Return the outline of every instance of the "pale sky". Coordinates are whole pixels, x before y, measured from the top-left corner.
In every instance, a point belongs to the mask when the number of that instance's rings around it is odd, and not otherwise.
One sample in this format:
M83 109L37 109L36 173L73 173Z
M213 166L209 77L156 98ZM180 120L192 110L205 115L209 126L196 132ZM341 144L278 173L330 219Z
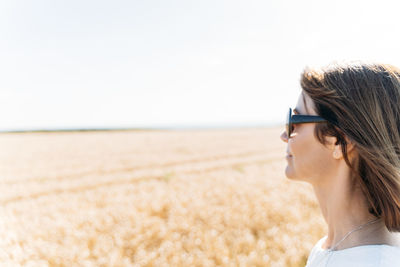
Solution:
M295 105L300 91L299 78L302 69L308 65L321 65L344 60L373 60L400 66L399 37L399 5L394 1L323 1L319 0L285 1L280 0L238 1L201 0L161 1L41 0L0 1L0 130L47 129L72 128L211 126L235 125L240 126L283 124L287 108Z

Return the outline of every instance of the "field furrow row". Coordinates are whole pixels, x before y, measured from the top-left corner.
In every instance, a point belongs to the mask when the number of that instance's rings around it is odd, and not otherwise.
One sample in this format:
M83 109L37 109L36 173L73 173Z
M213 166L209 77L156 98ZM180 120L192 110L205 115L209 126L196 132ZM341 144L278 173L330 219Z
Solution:
M83 171L77 168L78 171L71 174L62 175L58 174L51 176L47 175L43 176L37 176L29 178L23 179L11 179L0 181L0 186L5 185L14 185L20 183L26 184L27 183L41 183L49 181L55 181L79 179L86 176L102 174L115 174L123 172L128 172L153 169L179 166L187 164L194 164L219 160L248 157L248 156L263 155L274 153L274 151L258 150L249 151L234 153L227 154L211 155L204 157L199 157L174 160L158 163L150 163L142 165L135 166L135 162L125 164L128 166L114 168L107 166L98 167L96 166L90 167L90 162L88 168L88 169Z
M272 157L268 158L254 160L228 162L224 164L217 162L207 167L203 165L197 168L192 165L184 171L184 169L166 170L154 169L152 173L147 175L142 173L128 175L124 174L116 178L107 174L102 177L92 177L85 181L80 180L78 184L67 183L63 184L58 183L50 185L55 188L48 188L48 190L43 190L43 185L38 186L38 190L36 192L32 192L32 186L28 192L13 193L16 195L6 197L2 196L0 202L3 205L19 201L30 200L36 199L42 196L54 195L69 192L76 192L76 193L108 186L135 183L152 180L160 180L168 182L173 177L181 177L188 174L194 174L207 173L224 169L234 169L240 172L243 167L247 165L260 164L268 164L274 161L281 161L283 157ZM119 177L124 176L124 179Z

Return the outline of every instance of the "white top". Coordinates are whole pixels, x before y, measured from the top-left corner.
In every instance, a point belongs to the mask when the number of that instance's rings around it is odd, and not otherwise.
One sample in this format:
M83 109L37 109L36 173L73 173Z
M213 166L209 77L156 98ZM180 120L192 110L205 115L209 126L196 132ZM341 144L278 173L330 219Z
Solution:
M362 267L400 267L400 247L398 247L382 244L384 245L364 245L340 250L332 251L322 248L322 245L327 237L327 235L317 242L311 251L307 261L306 267Z

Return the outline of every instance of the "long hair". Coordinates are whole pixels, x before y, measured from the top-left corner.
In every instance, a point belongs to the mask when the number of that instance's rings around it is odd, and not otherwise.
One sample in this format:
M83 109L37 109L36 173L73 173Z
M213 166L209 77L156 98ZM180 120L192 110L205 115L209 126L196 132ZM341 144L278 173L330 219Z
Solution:
M342 149L345 161L352 171L353 186L359 186L366 198L370 213L383 219L389 231L400 232L400 69L390 65L359 62L354 62L343 64L336 64L323 68L314 69L306 68L301 75L301 85L303 90L313 101L318 114L329 122L316 125L314 134L321 143L325 144L324 136L335 136ZM350 162L346 139L353 143L357 156L355 161Z

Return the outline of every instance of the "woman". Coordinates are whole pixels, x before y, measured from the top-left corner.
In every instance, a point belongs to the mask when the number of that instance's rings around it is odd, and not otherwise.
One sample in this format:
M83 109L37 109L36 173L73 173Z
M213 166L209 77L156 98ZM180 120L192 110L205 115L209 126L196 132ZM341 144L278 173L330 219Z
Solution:
M328 233L312 249L307 262L307 267L322 266L375 266L400 266L400 220L400 70L392 66L357 62L348 64L333 65L320 69L305 69L301 77L302 90L295 109L289 112L286 130L280 137L287 145L287 165L285 173L289 179L305 181L312 185L328 228Z

